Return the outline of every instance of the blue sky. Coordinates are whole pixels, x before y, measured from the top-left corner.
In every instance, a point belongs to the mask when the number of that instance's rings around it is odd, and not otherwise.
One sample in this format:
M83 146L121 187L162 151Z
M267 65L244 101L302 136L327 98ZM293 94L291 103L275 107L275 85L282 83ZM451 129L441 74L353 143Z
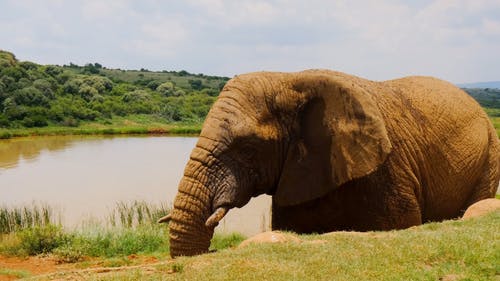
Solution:
M0 49L11 51L21 60L28 60L44 64L58 64L98 62L108 67L125 69L178 70L215 75L233 76L240 73L263 70L282 71L296 71L312 68L328 68L353 74L374 80L384 80L410 75L432 75L455 83L500 80L500 0L434 0L392 1L388 0L366 1L277 0L273 1L251 0L202 0L166 1L144 0L140 1L56 0L0 0Z

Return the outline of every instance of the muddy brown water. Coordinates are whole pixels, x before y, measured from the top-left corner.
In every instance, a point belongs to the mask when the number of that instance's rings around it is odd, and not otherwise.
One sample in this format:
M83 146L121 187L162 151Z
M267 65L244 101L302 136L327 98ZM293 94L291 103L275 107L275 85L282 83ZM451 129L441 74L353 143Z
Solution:
M12 206L29 205L33 202L49 204L61 213L63 224L70 226L76 226L90 219L104 219L119 201L128 202L140 200L156 204L163 203L172 204L189 155L198 138L188 137L142 137L136 136L116 137L56 136L48 137L19 138L0 141L0 206ZM231 232L236 231L249 236L270 229L270 196L259 196L241 209L232 209L216 230L220 232Z

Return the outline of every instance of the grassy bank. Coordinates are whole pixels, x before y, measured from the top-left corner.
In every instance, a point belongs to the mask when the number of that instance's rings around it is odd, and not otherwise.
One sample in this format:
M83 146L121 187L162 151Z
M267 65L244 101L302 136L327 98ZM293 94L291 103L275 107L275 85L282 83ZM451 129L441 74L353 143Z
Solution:
M110 120L103 120L99 122L83 122L77 126L73 127L63 126L51 126L35 128L20 128L14 129L0 128L0 139L6 139L16 137L39 136L62 135L112 135L135 134L148 134L155 135L159 134L170 135L197 135L201 130L202 123L166 123L160 118L148 115L133 115L125 117L115 117Z
M182 258L148 270L134 268L103 276L96 273L89 273L84 278L94 280L497 280L500 276L500 234L497 229L500 224L500 210L488 216L464 221L449 221L442 223L433 223L400 231L360 233L335 233L327 235L306 235L299 237L306 242L298 243L253 245L242 249L227 249L216 253L189 258Z
M163 205L148 204L142 201L118 202L115 207L104 219L84 222L78 228L67 229L60 225L60 217L48 206L40 206L36 204L17 207L0 207L0 255L13 256L52 255L58 262L80 262L89 257L110 258L122 258L134 254L164 256L169 256L168 226L156 223L158 219L169 212L169 208ZM242 235L233 234L229 235L215 235L212 245L213 249L221 249L233 246L243 240Z

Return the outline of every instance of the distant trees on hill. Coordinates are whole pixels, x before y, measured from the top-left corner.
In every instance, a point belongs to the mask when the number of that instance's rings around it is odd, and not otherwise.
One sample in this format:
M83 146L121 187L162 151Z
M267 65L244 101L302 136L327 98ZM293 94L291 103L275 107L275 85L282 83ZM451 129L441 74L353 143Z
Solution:
M0 51L0 127L10 128L39 127L50 125L77 126L83 121L96 121L109 119L115 116L125 116L135 114L144 114L155 115L162 118L167 122L184 122L201 123L205 118L216 97L229 78L190 73L184 70L155 72L144 69L140 71L131 71L108 69L97 63L91 63L81 66L71 63L65 66L41 65L31 62L19 62L12 53ZM500 89L464 89L484 107L490 115L500 116Z
M92 121L109 119L115 116L124 116L132 114L153 114L164 118L165 122L202 122L220 90L229 78L191 74L186 71L175 72L127 71L107 69L97 63L78 66L72 63L66 66L40 65L30 62L19 62L12 53L0 51L0 127L14 128L47 126L51 124L69 126L76 126L82 121Z

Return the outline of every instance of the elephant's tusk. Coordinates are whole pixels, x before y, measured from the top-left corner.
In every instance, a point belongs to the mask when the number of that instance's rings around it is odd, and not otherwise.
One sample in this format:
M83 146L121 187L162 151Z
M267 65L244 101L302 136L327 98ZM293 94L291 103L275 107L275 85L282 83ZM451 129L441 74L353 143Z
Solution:
M172 219L171 214L169 214L161 218L156 222L158 223L166 223L170 221Z
M206 221L205 225L208 227L213 227L217 226L220 220L224 217L228 210L227 208L223 207L219 207Z

